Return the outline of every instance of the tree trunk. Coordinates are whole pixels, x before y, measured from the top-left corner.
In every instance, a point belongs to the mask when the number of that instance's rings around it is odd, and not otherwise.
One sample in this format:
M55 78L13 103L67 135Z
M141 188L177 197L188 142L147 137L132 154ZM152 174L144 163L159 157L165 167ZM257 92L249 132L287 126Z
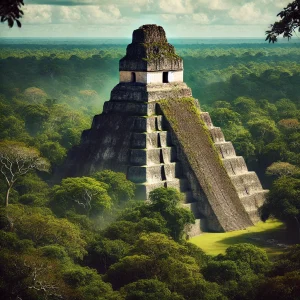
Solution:
M8 188L6 194L6 199L5 206L7 207L9 203L9 199L10 191L12 187L12 185L8 186Z

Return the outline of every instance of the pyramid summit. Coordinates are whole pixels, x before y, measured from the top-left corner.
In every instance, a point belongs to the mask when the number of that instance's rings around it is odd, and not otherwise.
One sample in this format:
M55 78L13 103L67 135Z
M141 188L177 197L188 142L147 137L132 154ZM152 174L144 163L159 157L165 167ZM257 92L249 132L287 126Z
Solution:
M266 192L262 187L255 172L249 172L242 156L237 156L231 142L226 141L220 128L214 126L208 113L200 111L199 101L193 98L191 90L183 81L183 61L175 52L174 47L168 43L163 28L156 25L144 25L133 32L132 43L128 45L126 55L119 62L120 82L112 89L110 100L105 103L101 114L94 116L91 128L83 132L80 144L70 150L61 177L88 175L99 170L108 169L125 173L128 179L136 184L136 199L147 199L151 191L160 187L172 187L178 189L183 195L183 205L194 213L197 222L189 230L190 236L197 235L204 231L212 231L221 232L242 229L252 225L259 220L258 209L264 202Z
M176 54L173 46L167 42L167 40L164 29L160 26L154 25L144 25L133 32L132 43L127 46L126 56L120 60L120 64L119 69L122 73L128 71L137 71L141 72L150 71L154 72L157 71L176 71L181 74L183 70L183 60Z

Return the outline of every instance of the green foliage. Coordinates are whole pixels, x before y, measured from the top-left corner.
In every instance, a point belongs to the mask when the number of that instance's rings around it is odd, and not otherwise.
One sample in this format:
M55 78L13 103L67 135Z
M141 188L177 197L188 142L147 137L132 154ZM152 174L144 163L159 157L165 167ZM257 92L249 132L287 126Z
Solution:
M20 142L12 141L0 141L0 172L1 176L5 179L7 186L5 202L5 206L8 206L9 202L9 198L10 192L14 185L16 180L30 172L37 170L40 171L49 171L49 162L45 158L41 157L39 151L32 147L27 147L24 143Z
M182 239L184 232L185 227L187 224L194 223L194 217L190 211L183 208L178 207L181 199L181 195L176 189L170 188L159 188L150 192L149 197L151 201L150 209L153 211L159 212L166 221L166 226L170 231L170 235L177 241Z
M124 297L124 299L129 300L137 300L135 299L144 300L154 300L158 299L165 300L179 300L183 299L178 294L172 293L164 283L156 279L142 279L135 282L129 284L123 287L120 292Z
M132 182L126 179L126 174L109 170L103 170L105 171L98 172L93 174L93 178L108 185L108 190L107 188L108 193L112 199L113 203L121 203L125 201L132 200L134 196L135 190L135 184Z
M220 261L212 261L208 263L206 267L202 270L204 276L206 280L213 282L220 283L218 284L223 284L227 281L236 281L239 279L240 275L237 264L234 261L230 260L224 260Z
M33 241L35 245L40 246L55 244L65 247L70 256L76 258L82 258L86 251L85 249L86 243L78 227L70 222L66 219L59 219L54 217L49 210L42 208L31 208L19 205L11 205L4 211L2 211L2 216L6 214L8 215L10 220L12 220L14 228L19 237L23 239L29 239Z
M108 188L106 184L98 181L90 177L76 177L74 178L67 178L62 180L61 185L55 185L52 189L51 196L52 198L50 204L53 209L57 214L61 216L65 216L67 212L73 210L77 213L81 214L85 214L89 216L95 216L101 213L106 209L109 209L111 206L111 199L108 194L107 191Z
M294 300L299 299L300 289L300 272L299 271L295 272L287 273L283 276L278 276L267 279L261 286L258 292L258 297L255 299L272 299L276 300L285 299Z
M40 150L43 156L50 160L54 166L58 166L58 165L62 164L66 156L66 149L63 147L57 142L48 141L50 142L43 143L40 148Z
M239 244L231 246L226 249L225 259L231 260L237 263L242 263L243 267L247 266L255 273L253 274L265 273L269 270L270 264L267 255L265 251L253 245L244 243L245 244Z
M141 235L134 245L130 253L139 254L143 254L147 255L153 259L157 260L161 258L166 258L170 257L182 260L183 258L182 256L186 254L186 250L185 247L181 246L177 243L163 234L157 233L150 233L148 234L141 234Z
M266 174L268 175L279 176L292 176L300 173L300 169L297 167L289 163L283 162L275 162L267 168Z
M2 230L0 232L0 243L1 247L0 248L3 249L5 248L11 250L9 251L21 252L25 252L29 250L33 249L33 242L30 240L26 240L24 239L20 240L16 234L11 232L6 232ZM1 229L3 229L2 227L1 225Z
M154 275L154 271L155 267L151 258L145 255L134 255L132 256L127 256L123 258L118 262L112 265L107 272L106 275L107 280L111 283L114 289L118 289L123 286L141 279L150 279Z
M299 32L299 25L300 27L299 20L300 16L299 11L299 4L300 6L299 0L294 0L294 1L290 3L281 11L276 15L280 17L280 20L275 22L275 23L270 25L270 30L267 30L266 33L267 37L265 38L270 42L276 42L279 35L283 35L284 39L286 36L289 40L296 31L297 28Z
M275 262L274 267L273 265L272 275L278 276L279 275L281 276L289 272L299 271L300 267L300 244L295 244L297 245L291 246L282 254L281 254Z
M118 261L122 258L126 256L131 248L130 244L127 243L122 240L116 239L111 239L102 238L98 239L90 245L88 251L88 255L85 259L86 263L90 266L97 269L101 273L105 273L110 266Z
M39 250L41 251L41 255L45 257L52 258L52 259L65 260L68 256L66 250L65 252L65 248L59 245L51 244L51 245L40 247Z
M257 109L255 100L252 99L247 97L237 97L239 98L235 99L233 103L236 111L243 116L248 116L248 117Z
M296 236L296 240L300 240L299 232L300 224L299 226L300 218L300 179L296 178L283 176L276 180L273 184L266 201L262 207L261 214L263 220L268 219L271 215L286 223L290 231L295 232Z
M297 106L289 99L283 98L279 100L275 103L278 112L279 118L283 119L296 117L297 115Z
M241 116L237 113L227 108L217 108L213 110L211 114L211 118L214 120L214 124L217 126L227 126L233 124L239 124L240 122Z

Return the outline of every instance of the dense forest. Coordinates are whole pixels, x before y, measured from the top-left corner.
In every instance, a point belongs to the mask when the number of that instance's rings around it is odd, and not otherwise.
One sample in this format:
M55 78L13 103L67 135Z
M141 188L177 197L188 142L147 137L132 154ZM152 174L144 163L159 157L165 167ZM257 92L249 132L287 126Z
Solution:
M125 52L125 45L55 45L1 45L0 58L0 154L12 148L15 154L10 157L3 155L0 182L0 200L2 204L0 212L0 291L5 299L129 299L300 299L300 246L295 244L271 261L264 250L250 244L240 244L229 246L225 254L214 257L206 254L186 239L185 228L195 220L190 212L180 207L180 194L174 189L156 189L151 194L151 203L144 203L134 198L134 186L123 174L105 170L87 177L65 178L58 184L52 183L52 175L64 160L69 149L79 143L82 130L89 128L93 116L101 112L104 101L109 100L109 92L118 81L118 62ZM243 155L249 168L257 172L265 188L270 188L270 193L261 213L263 221L273 216L284 222L291 235L291 243L299 242L300 226L300 98L297 88L300 77L300 53L298 44L270 45L255 44L227 45L195 45L176 45L177 53L184 58L184 80L192 89L194 97L198 99L202 110L209 111L215 126L221 126L227 140L232 141L238 155ZM30 163L20 166L18 161L20 153L30 158Z

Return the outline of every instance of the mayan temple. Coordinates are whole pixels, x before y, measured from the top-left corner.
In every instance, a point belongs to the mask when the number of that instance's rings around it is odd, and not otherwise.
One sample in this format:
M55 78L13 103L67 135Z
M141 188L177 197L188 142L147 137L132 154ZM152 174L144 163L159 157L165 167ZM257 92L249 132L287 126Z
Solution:
M183 81L183 61L175 52L174 47L168 43L163 27L155 25L144 25L133 32L132 43L127 46L126 56L121 59L119 64L120 82L112 89L110 100L105 102L102 113L94 117L91 128L83 132L80 144L70 151L64 166L64 177L86 175L99 170L109 169L126 173L128 179L137 185L136 199L147 199L150 191L159 187L170 187L178 189L183 195L184 205L193 211L197 223L190 228L190 236L197 235L204 231L222 232L242 229L252 225L259 220L258 209L264 201L265 193L255 172L249 172L242 156L237 156L231 142L226 141L220 127L214 127L208 112L201 112L198 100L192 98L192 91Z

